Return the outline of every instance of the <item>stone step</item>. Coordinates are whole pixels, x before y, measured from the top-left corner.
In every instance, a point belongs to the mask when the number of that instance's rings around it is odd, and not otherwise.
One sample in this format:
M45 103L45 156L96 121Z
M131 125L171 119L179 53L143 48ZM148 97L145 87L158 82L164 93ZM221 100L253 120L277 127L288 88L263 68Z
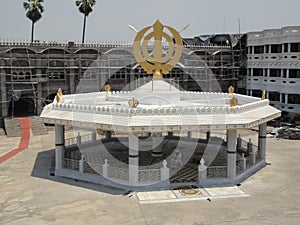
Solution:
M38 116L32 116L34 117L30 117L30 120L32 128L30 129L32 129L32 133L34 136L39 135L44 135L48 134L48 132L47 128L44 123L40 120Z
M18 118L6 118L4 119L5 129L7 137L21 137L21 131L19 122Z

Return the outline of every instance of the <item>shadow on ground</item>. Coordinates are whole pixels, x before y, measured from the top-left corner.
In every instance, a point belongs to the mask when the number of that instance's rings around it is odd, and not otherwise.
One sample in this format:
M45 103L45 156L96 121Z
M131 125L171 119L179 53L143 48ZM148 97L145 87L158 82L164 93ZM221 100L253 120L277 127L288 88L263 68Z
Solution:
M38 153L30 176L34 177L48 180L78 187L92 190L102 192L113 195L126 195L130 191L129 190L118 188L110 187L98 184L94 184L86 182L83 182L72 179L54 176L54 174L52 166L53 158L55 150L51 149L52 150L48 150L41 152Z

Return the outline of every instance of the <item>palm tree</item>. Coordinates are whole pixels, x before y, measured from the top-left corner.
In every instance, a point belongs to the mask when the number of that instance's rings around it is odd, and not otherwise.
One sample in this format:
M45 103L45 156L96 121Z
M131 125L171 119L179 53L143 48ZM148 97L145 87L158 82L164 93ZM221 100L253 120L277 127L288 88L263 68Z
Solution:
M31 38L31 42L33 42L34 26L35 22L37 22L42 16L43 11L44 13L44 8L42 4L45 1L43 0L27 0L27 2L24 2L23 5L24 9L27 11L26 15L32 22Z
M84 14L84 21L83 28L82 43L84 43L85 36L86 22L86 17L93 11L92 7L96 4L96 0L76 0L76 2L75 2L77 7L79 7L79 9L80 13Z

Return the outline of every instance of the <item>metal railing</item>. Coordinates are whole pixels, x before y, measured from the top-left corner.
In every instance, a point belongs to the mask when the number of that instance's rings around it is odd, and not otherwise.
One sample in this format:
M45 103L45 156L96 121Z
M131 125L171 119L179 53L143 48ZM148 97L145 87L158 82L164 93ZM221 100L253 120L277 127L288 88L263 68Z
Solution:
M129 173L128 169L121 168L112 166L108 166L108 177L122 180L128 180L129 178Z
M227 177L227 166L211 166L213 167L208 167L207 170L207 176L208 178L217 177Z
M145 170L139 170L139 180L140 182L155 181L159 181L161 180L161 176L160 169L147 169Z
M76 170L78 171L79 169L79 161L77 160L68 159L64 158L63 161L63 168L67 169Z

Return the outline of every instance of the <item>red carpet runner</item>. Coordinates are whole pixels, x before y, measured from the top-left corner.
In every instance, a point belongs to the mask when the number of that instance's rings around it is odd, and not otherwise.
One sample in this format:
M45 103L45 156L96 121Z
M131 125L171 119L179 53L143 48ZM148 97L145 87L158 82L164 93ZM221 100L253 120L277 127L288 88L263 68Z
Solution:
M20 124L21 130L21 140L20 140L18 148L14 149L0 157L0 164L5 161L22 151L27 148L28 148L30 139L30 133L31 125L29 117L22 117L18 118Z

